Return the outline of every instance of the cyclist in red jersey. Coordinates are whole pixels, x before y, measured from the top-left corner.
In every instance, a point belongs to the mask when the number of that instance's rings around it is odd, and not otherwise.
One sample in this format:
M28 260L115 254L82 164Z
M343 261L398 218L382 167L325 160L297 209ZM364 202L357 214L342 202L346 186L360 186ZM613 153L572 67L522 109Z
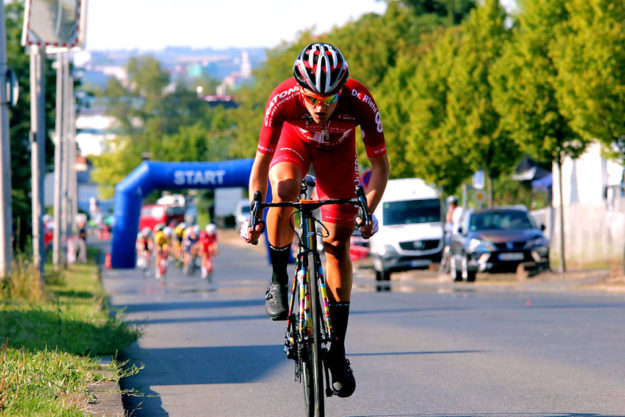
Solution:
M302 180L312 165L317 179L317 193L319 198L350 198L355 196L355 185L359 182L355 130L359 125L372 171L366 194L370 212L374 211L382 196L388 179L389 168L382 125L378 108L369 91L359 82L348 78L348 65L338 49L328 43L314 43L305 47L294 63L294 76L281 83L272 93L267 103L257 151L250 178L249 195L253 196L255 191L260 191L265 198L268 179L271 183L273 202L297 200ZM329 361L334 391L341 397L350 396L355 389L355 381L349 362L345 357L344 343L348 320L352 285L352 265L349 255L350 239L355 227L357 208L344 205L328 205L321 208L322 220L330 235L324 238L324 245L331 314L335 337L330 346ZM289 222L292 208L270 208L266 220L270 255L273 270L271 283L266 293L266 312L275 320L285 320L287 313L287 266L293 235ZM252 230L247 223L240 232L247 243L256 242L262 232L262 224ZM377 223L373 222L367 226L359 227L363 237L368 238L377 230Z
M202 251L201 274L201 278L207 278L213 272L213 263L212 259L217 253L218 248L217 233L217 229L216 225L211 223L207 225L200 235L200 242Z

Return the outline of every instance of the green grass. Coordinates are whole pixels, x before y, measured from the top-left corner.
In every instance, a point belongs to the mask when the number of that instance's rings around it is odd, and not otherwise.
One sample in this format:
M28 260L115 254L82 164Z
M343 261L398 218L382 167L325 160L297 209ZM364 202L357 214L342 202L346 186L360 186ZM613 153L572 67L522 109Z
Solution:
M39 283L36 272L22 258L14 266L12 276L4 282L0 291L0 344L4 343L0 359L0 416L87 416L85 409L91 398L88 389L89 384L102 378L98 363L99 356L114 356L138 338L138 331L127 327L123 322L112 316L106 306L106 298L97 275L97 267L93 261L96 254L91 252L90 263L83 265L74 265L60 274L47 271L45 290ZM122 365L114 360L112 378L119 379L122 375Z

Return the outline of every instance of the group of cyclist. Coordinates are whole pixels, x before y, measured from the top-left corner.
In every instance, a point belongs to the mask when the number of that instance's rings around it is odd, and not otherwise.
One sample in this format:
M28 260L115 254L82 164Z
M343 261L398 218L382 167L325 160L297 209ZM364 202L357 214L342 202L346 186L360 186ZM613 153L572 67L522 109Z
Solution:
M171 260L186 273L192 272L195 266L195 260L201 257L201 278L206 279L213 273L213 263L212 259L218 252L217 229L216 224L209 223L203 230L197 225L182 222L176 225L169 225L159 224L152 230L146 227L140 231L137 237L137 257L142 268L147 268L146 260L150 259L153 252L155 256L155 279L162 279L166 273L168 261Z

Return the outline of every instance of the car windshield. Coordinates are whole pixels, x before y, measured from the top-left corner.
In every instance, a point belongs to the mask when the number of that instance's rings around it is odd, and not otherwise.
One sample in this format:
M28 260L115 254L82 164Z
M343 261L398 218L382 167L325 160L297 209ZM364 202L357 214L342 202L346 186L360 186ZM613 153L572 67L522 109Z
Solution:
M486 212L478 213L473 213L470 218L469 224L469 228L471 231L482 230L503 230L526 229L536 228L535 224L526 212L513 210L507 211Z
M441 207L440 200L436 199L420 199L416 200L410 200L387 202L383 203L383 221L385 225L394 225L437 222L441 222Z
M181 206L168 206L166 210L167 215L170 216L175 216L184 215L184 208Z

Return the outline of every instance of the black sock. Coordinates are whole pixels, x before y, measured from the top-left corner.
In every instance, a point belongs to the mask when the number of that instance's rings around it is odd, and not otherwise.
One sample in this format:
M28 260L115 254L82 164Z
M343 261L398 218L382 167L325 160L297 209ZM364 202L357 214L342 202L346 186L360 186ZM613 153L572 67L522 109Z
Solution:
M340 358L345 356L345 339L349 316L350 302L330 302L329 305L332 328L333 328L333 338L330 349L332 357Z
M288 262L290 255L290 251L291 245L287 245L283 247L274 247L273 245L269 245L269 253L273 271L272 274L272 284L280 284L286 287L288 284L288 275L287 268Z

